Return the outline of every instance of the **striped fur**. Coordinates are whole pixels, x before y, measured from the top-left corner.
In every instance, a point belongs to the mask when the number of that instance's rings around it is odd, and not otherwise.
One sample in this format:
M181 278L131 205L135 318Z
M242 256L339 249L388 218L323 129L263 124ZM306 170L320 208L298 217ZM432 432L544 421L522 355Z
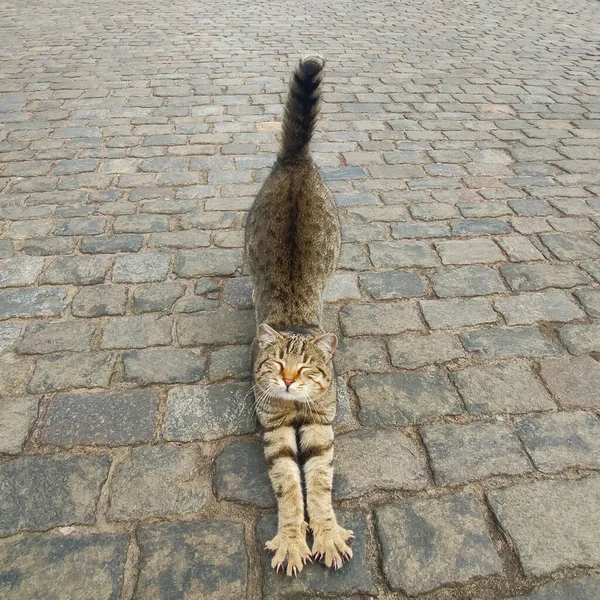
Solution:
M265 454L278 506L278 533L265 547L273 552L272 567L296 576L311 557L321 558L328 567L340 568L344 558L348 559L353 555L348 543L352 533L338 526L332 506L333 458L333 422L336 406L336 397L332 359L337 343L336 335L323 332L321 325L324 290L337 265L340 248L340 227L335 204L308 152L318 113L323 62L320 57L308 57L300 62L293 74L284 115L282 145L275 166L257 196L248 216L245 243L247 263L255 285L254 303L259 326L253 346L253 368L257 416L264 429ZM312 550L306 545L307 528L313 532ZM306 488L306 504L303 497L303 480Z

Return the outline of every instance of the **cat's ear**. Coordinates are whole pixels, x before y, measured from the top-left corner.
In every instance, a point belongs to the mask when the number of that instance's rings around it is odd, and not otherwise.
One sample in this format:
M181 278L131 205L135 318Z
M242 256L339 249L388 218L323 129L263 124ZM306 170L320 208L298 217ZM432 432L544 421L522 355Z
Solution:
M338 339L336 335L332 333L327 333L314 339L313 343L319 348L330 358L332 357L334 353L338 343Z
M257 335L260 347L263 348L270 344L275 342L282 337L278 332L265 323L259 324Z

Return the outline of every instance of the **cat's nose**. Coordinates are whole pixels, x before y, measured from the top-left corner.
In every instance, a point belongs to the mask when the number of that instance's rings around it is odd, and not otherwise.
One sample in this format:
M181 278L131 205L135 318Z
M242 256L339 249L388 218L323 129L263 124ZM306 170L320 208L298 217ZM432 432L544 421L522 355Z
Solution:
M285 378L282 378L285 385L288 390L289 388L294 381L294 379L287 378L283 377Z

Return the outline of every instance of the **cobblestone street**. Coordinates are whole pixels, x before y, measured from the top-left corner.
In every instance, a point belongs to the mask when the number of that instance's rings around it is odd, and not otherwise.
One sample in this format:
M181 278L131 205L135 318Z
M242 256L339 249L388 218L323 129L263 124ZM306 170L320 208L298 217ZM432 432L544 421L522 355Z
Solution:
M4 600L306 600L318 598L400 600L599 600L600 590L600 8L595 0L480 0L281 2L225 0L0 1L0 597ZM322 113L311 148L339 207L344 242L339 269L327 293L326 328L339 334L334 500L341 525L355 531L354 558L337 573L313 563L294 580L273 572L263 546L275 533L276 515L249 389L249 345L255 330L250 280L243 267L243 228L246 212L275 158L282 103L292 68L310 50L327 57Z

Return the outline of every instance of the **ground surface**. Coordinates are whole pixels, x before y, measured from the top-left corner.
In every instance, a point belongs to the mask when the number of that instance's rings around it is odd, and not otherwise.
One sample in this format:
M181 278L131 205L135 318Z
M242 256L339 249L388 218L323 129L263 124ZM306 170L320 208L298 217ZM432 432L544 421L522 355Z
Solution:
M0 394L0 597L12 600L164 599L365 598L588 600L600 598L600 137L599 12L594 1L299 2L60 1L0 2ZM242 267L243 217L275 156L277 128L287 77L298 56L314 48L329 58L323 112L312 149L340 206L344 243L340 270L328 293L327 326L342 337L336 364L340 378L335 494L340 520L357 534L354 560L336 574L313 564L294 582L270 572L262 547L276 526L273 505L248 394L248 345L253 333L250 287Z

